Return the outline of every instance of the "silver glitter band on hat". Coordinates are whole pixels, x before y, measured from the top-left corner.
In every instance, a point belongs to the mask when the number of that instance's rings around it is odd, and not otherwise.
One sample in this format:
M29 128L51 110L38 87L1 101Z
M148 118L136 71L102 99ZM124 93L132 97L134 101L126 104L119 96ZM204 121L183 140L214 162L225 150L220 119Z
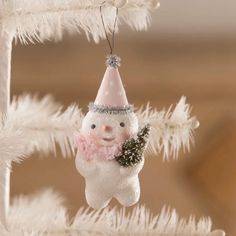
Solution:
M90 103L89 104L89 111L97 112L103 114L112 114L116 115L123 114L128 114L133 112L133 110L134 110L132 105L120 106L113 106L99 105L95 104L92 102Z

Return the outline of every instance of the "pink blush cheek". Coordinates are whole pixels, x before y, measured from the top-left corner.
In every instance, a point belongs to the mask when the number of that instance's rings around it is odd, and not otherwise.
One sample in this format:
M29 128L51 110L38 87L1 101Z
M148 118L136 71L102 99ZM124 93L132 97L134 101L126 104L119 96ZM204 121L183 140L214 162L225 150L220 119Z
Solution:
M130 138L132 135L130 130L129 129L125 129L120 133L119 137L120 135L119 140L121 142L123 142Z
M100 139L98 135L96 134L98 133L92 132L91 131L90 136L93 140L99 140Z

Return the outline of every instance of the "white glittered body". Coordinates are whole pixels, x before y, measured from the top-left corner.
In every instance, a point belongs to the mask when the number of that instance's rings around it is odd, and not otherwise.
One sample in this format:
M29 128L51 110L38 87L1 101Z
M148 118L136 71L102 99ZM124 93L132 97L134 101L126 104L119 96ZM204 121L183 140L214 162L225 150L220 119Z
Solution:
M85 178L86 184L85 192L87 201L90 206L96 209L101 209L108 205L108 204L113 197L117 199L123 206L130 206L138 202L140 195L139 173L143 167L144 161L143 161L132 167L122 167L116 160L102 160L99 158L91 160L87 160L82 153L78 152L76 158L76 167L79 173ZM115 141L120 141L124 142L127 138L137 133L138 131L138 123L136 115L133 113L121 115L102 114L90 111L86 115L82 125L81 133L88 135L93 135L104 145L112 145ZM125 125L125 127L119 126L122 121ZM91 130L93 124L97 127ZM108 132L105 127L110 127Z
M143 161L134 167L121 167L117 162L113 160L107 161L93 161L95 160L89 162L83 159L78 155L76 163L77 169L81 175L85 177L86 185L85 193L88 204L92 207L96 209L100 209L106 207L110 201L113 197L117 199L123 206L130 206L138 202L140 195L140 190L138 174L143 166Z

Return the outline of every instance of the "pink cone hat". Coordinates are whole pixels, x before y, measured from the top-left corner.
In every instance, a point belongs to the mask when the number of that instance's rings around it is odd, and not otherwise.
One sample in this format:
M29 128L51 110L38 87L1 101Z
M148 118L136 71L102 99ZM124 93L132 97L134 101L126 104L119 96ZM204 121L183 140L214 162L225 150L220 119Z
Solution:
M95 100L92 110L97 111L101 110L100 111L104 110L105 113L109 110L121 111L126 112L131 110L131 106L129 105L124 87L118 70L118 66L120 62L120 59L116 56L112 55L108 57L107 64L107 68L102 81Z
M110 66L108 66L105 73L96 98L94 103L95 105L112 106L123 107L128 105L128 101L126 95L120 76L118 69Z

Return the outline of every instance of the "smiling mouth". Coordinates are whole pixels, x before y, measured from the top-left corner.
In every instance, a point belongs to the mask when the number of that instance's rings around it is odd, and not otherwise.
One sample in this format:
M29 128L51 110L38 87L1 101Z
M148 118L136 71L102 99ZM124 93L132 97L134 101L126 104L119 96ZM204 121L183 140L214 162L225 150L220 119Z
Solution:
M110 142L116 139L114 138L103 138L103 140L107 142Z

